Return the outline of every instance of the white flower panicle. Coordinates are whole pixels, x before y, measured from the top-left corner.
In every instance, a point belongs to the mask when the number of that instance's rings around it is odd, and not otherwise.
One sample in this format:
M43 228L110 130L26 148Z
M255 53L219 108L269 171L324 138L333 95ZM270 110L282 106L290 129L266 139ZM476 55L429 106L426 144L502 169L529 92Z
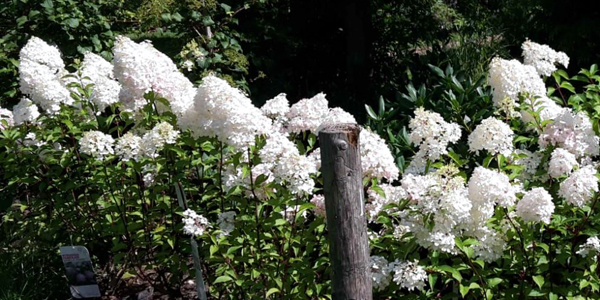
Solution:
M389 182L398 179L399 174L399 170L395 163L394 159L388 146L382 138L367 128L361 130L359 138L359 143L361 159L361 165L364 178L378 178L376 179L386 178Z
M370 222L376 221L378 215L383 209L386 205L394 203L398 203L402 200L407 198L407 194L402 186L393 186L389 184L382 184L378 186L380 187L384 195L382 195L376 190L370 187L367 191L367 202L365 205L365 209L367 213L367 217Z
M544 96L546 92L544 81L538 75L534 67L525 65L516 60L506 60L496 57L492 59L489 68L488 81L493 90L493 101L495 106L508 113L513 114L515 106L518 106L518 96L525 93L531 96Z
M113 143L114 145L114 139L109 135L103 133L99 131L89 131L85 132L79 142L80 146L80 151L85 154L92 156L99 160L103 160L109 155L114 154Z
M306 210L305 210L300 213L300 205L295 205L293 206L288 206L284 211L283 209L280 213L284 219L285 219L290 223L294 223L295 219L299 213L302 217L306 217L307 213Z
M285 93L281 93L272 99L269 100L260 108L264 115L272 119L278 119L284 117L290 110L290 105Z
M552 152L548 167L548 172L551 177L556 178L566 174L570 174L574 167L579 166L577 161L575 155L564 149L560 148L556 148Z
M543 157L542 153L538 152L532 152L525 149L516 149L513 154L517 157L513 162L515 166L516 165L523 166L523 169L520 178L526 179L530 179L535 175Z
M355 124L357 123L354 117L349 113L338 107L330 109L328 114L323 118L319 127L314 133L317 135L325 126L337 124Z
M159 97L167 99L170 104L172 110L176 115L180 115L187 111L192 105L195 92L193 85L177 68L170 58L154 48L149 41L137 43L124 36L117 36L113 50L114 60L114 75L121 85L120 100L125 110L136 111L148 103L144 98L144 94L152 91ZM163 110L162 105L158 104L159 109Z
M197 214L194 210L188 209L183 212L183 218L182 220L184 224L183 230L185 234L193 236L200 236L204 234L210 226L209 222L204 216Z
M531 123L530 128L535 130L539 132L539 126L541 126L544 121L552 120L556 118L564 109L551 99L545 96L541 96L537 97L529 97L525 98L524 102L526 105L526 109L522 109L520 112L523 122L527 123ZM534 117L529 111L537 111L540 119L538 124Z
M32 37L20 51L19 75L20 77L20 89L22 93L26 95L35 103L48 113L55 114L59 112L61 104L69 105L73 103L70 93L63 82L62 77L67 74L59 50L55 47L49 45L37 37Z
M5 129L14 125L13 113L10 110L6 109L0 107L0 130ZM6 122L6 125L4 125L4 122Z
M246 151L248 147L255 145L255 136L262 135L272 132L272 121L263 114L260 109L256 108L248 97L247 97L239 90L230 86L226 81L215 76L211 75L203 78L202 83L198 88L195 98L194 109L189 111L192 113L191 117L186 116L180 125L184 128L190 129L198 136L215 136L221 141L232 146L239 151Z
M475 256L489 263L493 262L499 259L502 255L506 246L506 242L502 236L497 233L497 232L486 227L482 227L484 228L479 229L476 235L479 244L472 246Z
M375 291L383 291L390 284L392 277L392 270L388 261L384 257L380 256L371 256L370 259L372 286Z
M488 118L483 120L468 137L469 150L476 153L482 150L487 150L491 155L501 154L507 157L512 153L514 148L512 142L515 133L511 130L509 125L499 120L492 117Z
M315 215L319 216L320 217L326 218L326 214L325 199L324 195L316 194L315 196L314 194L310 201L313 205L315 205L314 211Z
M174 144L179 136L179 131L174 129L172 125L168 123L163 121L155 126L152 130L144 134L140 141L140 147L139 151L141 156L150 158L154 158L158 157L158 152L167 144ZM136 160L140 160L139 156Z
M423 158L433 161L437 160L440 156L448 153L447 149L448 143L453 143L459 140L461 136L460 128L458 124L445 122L441 115L434 112L426 111L422 106L415 110L415 117L410 120L409 125L410 132L409 141L419 147L419 152L423 152Z
M229 211L227 212L219 213L217 223L221 232L222 236L229 236L231 232L235 229L235 224L234 224L236 213L233 211Z
M141 144L142 138L136 135L131 132L128 132L119 138L116 143L115 148L115 154L119 156L121 160L126 162L132 160L140 161L141 155L140 157L141 149Z
M13 107L13 113L14 121L15 125L19 125L28 122L34 122L40 115L37 107L29 98L23 97L18 104Z
M596 170L591 164L575 171L565 180L560 185L558 194L571 204L578 207L582 207L592 199L594 192L598 192L598 179L596 176Z
M421 290L425 287L428 277L427 273L423 267L418 265L418 260L413 260L415 261L394 262L393 269L394 274L393 277L393 281L401 287L406 289L410 291L416 290Z
M105 110L105 108L119 101L119 97L121 86L115 79L113 72L113 65L98 55L90 52L86 52L84 58L80 71L83 85L94 84L90 99L97 109L97 114L99 114Z
M588 257L591 253L596 255L600 254L600 239L597 238L599 237L594 236L593 237L589 237L583 245L580 245L579 249L576 253L584 257Z
M503 207L509 207L514 205L516 200L516 193L519 189L518 187L511 185L509 177L505 174L482 167L476 167L468 182L468 196L472 203L471 216L470 220L472 224L472 229L484 226L488 219L492 217L496 203Z
M541 222L549 224L551 216L555 208L552 197L544 188L536 187L526 193L516 206L516 213L524 222Z
M267 138L265 146L258 152L262 162L270 166L275 180L279 183L287 183L292 193L302 195L311 194L314 187L314 182L309 175L317 172L316 164L313 159L300 154L295 144L287 138L285 134L278 132L272 132Z
M533 66L539 75L544 76L550 76L557 69L555 64L560 64L567 68L569 64L569 57L563 52L558 52L554 50L547 45L538 44L529 40L526 40L521 47L523 51L524 64Z
M292 105L287 115L288 123L286 127L286 130L291 133L299 133L303 131L309 131L316 132L323 121L329 112L328 103L324 93L320 93L309 99L303 99Z
M576 155L578 158L584 156L597 156L600 152L600 138L595 133L589 118L584 112L573 113L570 109L563 109L559 115L550 123L546 125L538 140L539 147L543 149L550 145L563 148Z

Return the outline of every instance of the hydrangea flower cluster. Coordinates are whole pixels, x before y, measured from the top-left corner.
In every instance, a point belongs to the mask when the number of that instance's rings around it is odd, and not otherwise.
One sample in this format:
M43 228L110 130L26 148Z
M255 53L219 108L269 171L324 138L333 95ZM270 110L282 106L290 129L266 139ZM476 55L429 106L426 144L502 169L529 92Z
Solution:
M383 195L379 192L373 188L369 188L367 192L368 199L365 208L368 218L369 222L374 222L377 218L378 214L383 210L386 205L394 203L398 203L402 200L407 198L407 194L402 186L393 186L389 184L381 184L379 187L383 193Z
M19 74L20 78L20 89L23 94L28 96L33 102L41 106L44 111L51 114L55 114L59 112L61 104L71 105L73 101L62 77L68 74L58 48L49 45L37 37L31 37L20 52Z
M401 181L405 194L401 195L411 201L408 209L400 212L401 220L400 225L405 226L415 235L418 244L424 247L450 253L455 253L455 237L463 234L463 228L469 225L470 215L472 205L463 177L457 176L458 170L452 167L444 167L435 172L424 175L405 175ZM433 215L433 228L428 225L425 221L427 215Z
M236 213L233 211L228 211L219 214L218 217L217 223L221 232L222 237L223 236L228 236L235 228L235 224L234 224Z
M37 107L29 98L23 97L18 104L13 107L13 116L15 125L19 125L28 122L34 122L40 115L39 111Z
M600 152L600 138L595 133L589 118L584 112L575 113L568 109L563 109L559 115L550 123L546 125L538 140L539 147L543 149L551 145L558 147L564 148L578 157L587 156L597 156Z
M375 291L381 291L385 289L390 284L392 277L392 270L389 263L385 258L381 256L376 256L374 255L370 257L371 274L372 282L372 286Z
M118 98L124 109L136 112L148 103L144 96L147 92L154 92L156 96L167 99L173 112L177 115L181 115L191 107L196 93L192 83L180 72L169 57L154 48L148 40L141 43L136 43L124 36L117 36L113 50L113 57L114 75L122 87ZM159 103L159 109L164 109Z
M85 132L79 142L80 146L80 151L85 154L93 156L97 159L102 161L109 155L114 154L113 143L114 145L114 139L109 135L103 133L99 131L89 131Z
M516 209L516 213L524 222L541 222L549 224L551 216L554 211L555 207L552 201L552 197L543 187L537 187L525 193L525 194L521 200L517 204Z
M368 129L364 129L360 131L359 143L361 158L361 165L363 173L363 177L368 178L375 178L379 179L384 178L390 181L398 179L399 174L399 170L395 163L394 159L389 148L383 139L373 132Z
M594 192L598 192L598 179L596 176L596 171L594 167L589 165L575 171L565 180L560 185L558 194L571 204L578 207L582 207L592 199Z
M534 67L521 64L518 60L507 60L496 57L492 59L489 68L488 82L493 87L493 101L495 106L503 111L512 115L514 114L514 109L518 106L520 94L527 94L530 96L544 96L547 92L543 81L539 76Z
M6 109L0 107L0 129L4 129L8 127L12 127L14 124L13 114L10 110ZM4 126L4 121L7 124L5 125Z
M182 220L184 225L183 230L185 234L193 236L200 236L204 234L210 226L209 222L204 216L197 214L194 210L188 209L183 212L183 218Z
M600 239L597 238L599 237L594 236L593 237L589 237L586 242L582 245L580 245L579 249L576 253L581 256L586 257L590 255L591 254L596 254L596 255L600 253Z
M96 112L98 115L107 107L119 101L119 96L121 88L120 84L115 80L113 72L113 65L98 55L90 52L86 52L84 58L80 71L81 73L81 82L83 86L90 84L94 85L90 98L90 101L95 104Z
M481 150L487 150L491 155L500 154L508 157L513 151L513 146L512 141L514 134L509 125L499 120L492 117L488 118L483 120L468 137L469 149L471 151L477 153Z
M560 148L557 148L552 152L548 167L548 172L551 177L556 178L566 174L570 174L574 167L578 167L579 165L576 159L575 155L564 149Z
M524 64L533 66L539 75L544 76L550 76L556 69L556 64L560 64L568 68L570 58L563 52L558 52L554 50L547 45L538 44L527 39L522 45Z
M415 156L423 159L427 159L433 161L438 160L441 155L447 154L447 147L449 143L453 143L459 140L461 136L461 132L458 124L445 122L440 114L433 112L427 111L422 107L415 109L415 117L410 120L409 125L410 130L409 141L414 144L419 146L419 152Z
M393 268L394 275L392 280L399 286L406 289L410 291L416 290L422 290L425 286L426 281L428 280L428 276L425 270L422 266L418 265L418 260L411 261L395 262Z

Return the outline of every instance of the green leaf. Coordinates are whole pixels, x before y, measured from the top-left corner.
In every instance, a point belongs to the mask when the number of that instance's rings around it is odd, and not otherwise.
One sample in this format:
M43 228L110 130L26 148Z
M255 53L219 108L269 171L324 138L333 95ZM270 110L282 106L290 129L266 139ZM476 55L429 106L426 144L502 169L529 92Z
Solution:
M488 287L492 288L496 286L502 282L504 280L500 278L491 278L487 280L487 283Z
M460 285L459 287L460 293L461 294L463 298L467 295L470 289L470 287L469 286L465 286L461 284Z
M540 289L543 287L545 280L543 276L539 275L534 275L536 276L532 276L532 278L536 284L537 284Z
M168 237L167 242L171 247L173 250L174 248L174 242L173 238L169 238Z
M267 291L266 296L267 297L269 297L271 294L276 293L281 291L277 288L273 287L274 288L271 288Z
M214 281L213 285L214 284L228 282L233 280L230 276L224 275L219 277Z
M369 105L365 104L365 107L369 117L375 120L378 120L379 118L375 113L371 107Z
M73 28L75 28L79 26L79 20L75 18L71 18L67 19L63 22L66 24L70 27Z

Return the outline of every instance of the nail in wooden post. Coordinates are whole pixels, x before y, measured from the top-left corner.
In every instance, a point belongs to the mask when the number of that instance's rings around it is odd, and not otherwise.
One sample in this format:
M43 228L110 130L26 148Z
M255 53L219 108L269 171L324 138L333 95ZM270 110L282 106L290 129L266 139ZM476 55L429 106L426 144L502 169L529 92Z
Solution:
M319 138L321 147L322 173L323 177L328 231L329 237L331 266L332 270L332 300L372 300L372 283L370 273L368 240L367 236L359 142L360 127L355 124L337 124L324 127L319 133Z

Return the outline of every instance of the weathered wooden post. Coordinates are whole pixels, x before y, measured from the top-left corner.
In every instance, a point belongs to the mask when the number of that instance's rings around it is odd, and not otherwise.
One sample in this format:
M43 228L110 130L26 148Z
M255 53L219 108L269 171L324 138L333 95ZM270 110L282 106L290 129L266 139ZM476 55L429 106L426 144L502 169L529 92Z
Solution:
M369 253L364 202L359 142L360 127L355 124L337 124L324 127L319 133L319 137L321 148L321 155L328 231L329 232L330 255L332 270L332 300L372 300L372 286L369 262Z

